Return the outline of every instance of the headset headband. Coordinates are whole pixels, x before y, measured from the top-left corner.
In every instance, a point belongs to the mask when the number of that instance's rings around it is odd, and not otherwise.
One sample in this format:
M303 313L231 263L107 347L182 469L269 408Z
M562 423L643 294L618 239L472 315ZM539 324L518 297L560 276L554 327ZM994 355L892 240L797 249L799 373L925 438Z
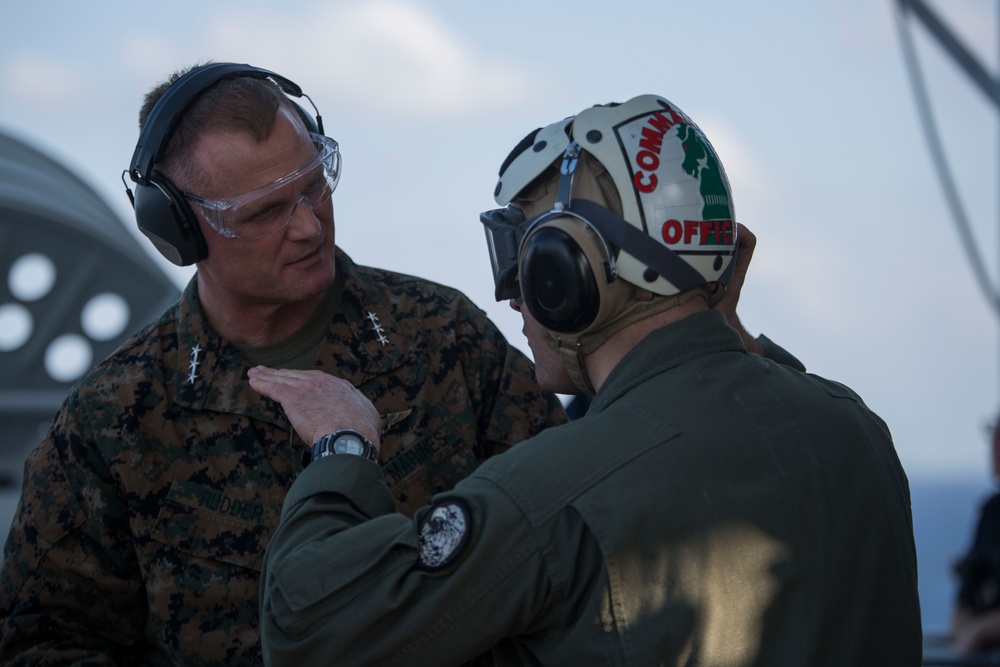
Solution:
M166 148L167 141L181 118L182 111L195 101L202 93L222 78L235 74L260 78L270 78L288 95L298 98L305 96L300 87L290 80L271 71L244 64L230 63L211 63L191 70L172 83L153 107L143 125L129 168L130 178L137 183L148 186L153 166L161 157ZM317 114L316 121L318 133L323 134L321 117Z

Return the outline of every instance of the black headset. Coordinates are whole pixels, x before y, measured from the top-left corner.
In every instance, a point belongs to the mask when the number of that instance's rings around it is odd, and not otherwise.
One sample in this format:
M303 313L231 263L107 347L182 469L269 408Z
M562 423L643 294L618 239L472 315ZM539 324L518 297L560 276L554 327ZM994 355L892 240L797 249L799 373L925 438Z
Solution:
M613 266L614 258L602 247L603 239L578 212L564 210L559 212L551 211L537 219L522 246L519 271L520 289L525 307L542 326L557 333L578 334L599 323L599 315L609 301L607 291L616 284Z
M246 64L226 63L211 63L191 69L170 85L151 110L143 126L127 173L135 184L134 196L126 183L126 192L134 209L138 228L167 260L179 266L189 266L207 257L207 246L193 211L178 188L154 166L162 157L170 137L185 110L203 93L223 78L241 76L272 79L289 97L310 99L297 84L273 72ZM291 102L310 132L323 134L322 119L317 110L314 119L299 104Z
M705 284L705 280L695 269L669 248L652 240L649 236L608 209L586 199L573 199L568 206L550 211L528 221L519 254L519 277L521 294L530 313L543 327L558 333L581 335L601 328L626 296L629 285L617 276L615 247L626 252L647 266L644 278L651 283L662 275L672 282L679 292ZM732 262L723 279L727 282L732 270ZM564 177L560 186L569 182Z
M705 279L678 255L608 209L589 200L574 198L568 207L552 210L528 222L519 257L519 275L521 294L530 313L544 327L558 333L582 334L601 328L624 298L629 283L617 277L615 248L626 252L647 266L644 278L651 283L662 275L672 282L680 292L705 284ZM723 279L727 281L731 268Z

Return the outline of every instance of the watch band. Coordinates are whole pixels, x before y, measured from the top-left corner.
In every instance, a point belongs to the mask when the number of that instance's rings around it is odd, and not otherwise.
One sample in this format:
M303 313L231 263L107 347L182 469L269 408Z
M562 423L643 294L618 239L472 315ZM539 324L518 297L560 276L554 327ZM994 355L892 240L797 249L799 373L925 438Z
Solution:
M378 451L370 441L358 432L350 429L344 429L323 436L312 445L311 452L311 461L334 454L347 454L359 456L368 460L378 463Z

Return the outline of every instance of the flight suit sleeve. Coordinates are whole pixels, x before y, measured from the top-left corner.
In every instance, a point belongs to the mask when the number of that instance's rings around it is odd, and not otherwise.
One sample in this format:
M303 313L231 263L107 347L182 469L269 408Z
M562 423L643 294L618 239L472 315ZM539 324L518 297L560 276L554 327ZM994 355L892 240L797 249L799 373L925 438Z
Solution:
M478 393L478 431L484 450L482 459L498 454L552 426L567 422L565 410L555 394L542 390L537 383L532 362L506 340L502 334L480 309L462 296L457 306L456 331L462 353L465 357L466 384L474 394Z
M111 483L111 474L86 440L86 431L78 429L82 407L69 405L60 411L48 436L27 458L21 499L6 543L0 581L0 665L84 662L90 665L117 664L134 660L139 653L146 611L142 581L131 541L126 507Z
M274 666L312 664L362 665L458 665L491 649L502 637L534 627L548 606L553 585L540 539L512 502L490 482L473 476L410 519L392 511L392 500L377 465L355 456L328 456L309 465L292 488L284 506L282 521L265 554L261 595L261 641L266 664Z

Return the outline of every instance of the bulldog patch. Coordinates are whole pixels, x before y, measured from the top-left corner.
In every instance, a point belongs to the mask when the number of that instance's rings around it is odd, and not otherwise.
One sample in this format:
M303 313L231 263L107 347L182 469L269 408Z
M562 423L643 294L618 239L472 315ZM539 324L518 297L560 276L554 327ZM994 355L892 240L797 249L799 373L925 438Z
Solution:
M424 516L420 523L418 567L427 571L440 571L457 562L468 545L473 528L471 512L465 502L459 499L451 499L435 504Z

